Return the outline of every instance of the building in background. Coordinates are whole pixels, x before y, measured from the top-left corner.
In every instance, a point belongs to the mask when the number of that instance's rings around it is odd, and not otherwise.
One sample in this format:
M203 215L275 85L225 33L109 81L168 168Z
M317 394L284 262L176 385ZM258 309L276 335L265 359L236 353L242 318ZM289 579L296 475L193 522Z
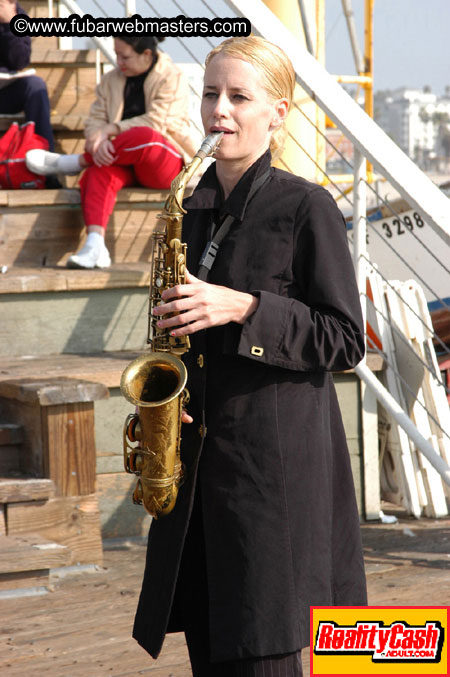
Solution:
M440 97L432 93L427 87L423 91L416 89L402 88L392 91L383 91L375 93L374 117L377 122L403 150L413 160L424 170L443 171L450 171L450 88L446 87L446 96Z

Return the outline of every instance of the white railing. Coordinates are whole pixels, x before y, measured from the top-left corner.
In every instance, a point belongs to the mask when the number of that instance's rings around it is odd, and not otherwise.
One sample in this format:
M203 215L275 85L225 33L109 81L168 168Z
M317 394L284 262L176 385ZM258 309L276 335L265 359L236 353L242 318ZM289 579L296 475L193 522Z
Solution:
M217 0L213 5L203 0L184 2L173 0L164 3L139 0L135 5L122 3L122 16L125 12L157 17L183 15L198 16L240 16L251 20L253 34L259 34L282 47L294 65L297 82L329 117L352 143L355 150L353 166L354 178L353 203L347 192L335 186L336 191L346 200L347 212L351 209L354 230L353 252L364 315L370 315L366 293L366 280L370 271L377 275L376 269L369 260L366 243L368 231L370 237L380 235L366 214L367 199L370 194L407 228L405 217L379 193L376 185L367 182L365 166L369 160L378 172L420 216L431 228L444 249L450 247L450 200L430 180L364 112L336 81L293 36L273 14L261 0ZM442 477L442 481L450 486L450 466L433 444L422 433L413 422L405 406L376 378L363 361L355 370L361 380ZM217 38L168 38L162 45L177 62L190 61L202 66L206 53L221 40ZM107 51L101 39L97 38L94 42L113 64L115 55ZM73 13L84 13L73 0L60 0ZM429 295L436 295L429 277L421 281ZM201 84L194 79L190 83L192 92L198 97ZM448 426L444 425L443 436L450 440ZM448 276L445 259L438 262ZM305 152L301 139L295 139L296 144ZM98 2L99 15L104 15L104 10ZM413 263L404 262L414 273ZM108 6L108 14L113 14L112 7ZM310 124L316 126L315 121L309 119ZM381 312L378 306L374 312Z

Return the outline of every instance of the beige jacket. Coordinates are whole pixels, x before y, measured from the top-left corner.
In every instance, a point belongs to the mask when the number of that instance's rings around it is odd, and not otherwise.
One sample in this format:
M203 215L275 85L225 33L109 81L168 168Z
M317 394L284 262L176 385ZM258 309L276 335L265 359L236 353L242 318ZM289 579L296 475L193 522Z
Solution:
M190 135L189 116L189 92L187 80L184 75L167 54L158 51L158 60L143 83L147 113L121 121L123 109L126 78L117 67L106 73L102 78L96 90L97 97L91 107L88 119L85 124L85 136L87 137L94 131L107 123L116 123L122 132L134 126L149 126L164 135L183 156L185 162L189 161L197 149Z

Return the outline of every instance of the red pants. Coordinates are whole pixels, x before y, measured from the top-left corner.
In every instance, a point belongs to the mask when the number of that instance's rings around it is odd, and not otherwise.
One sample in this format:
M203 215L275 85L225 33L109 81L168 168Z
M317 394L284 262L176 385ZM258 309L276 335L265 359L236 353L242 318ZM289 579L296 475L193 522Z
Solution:
M172 180L181 170L183 166L182 156L161 134L149 127L135 127L121 133L112 141L115 149L116 159L113 165L99 167L93 164L92 156L88 153L84 153L84 157L90 165L83 173L80 183L82 208L85 226L98 225L105 229L115 204L117 192L124 187L136 185L157 189L169 189Z

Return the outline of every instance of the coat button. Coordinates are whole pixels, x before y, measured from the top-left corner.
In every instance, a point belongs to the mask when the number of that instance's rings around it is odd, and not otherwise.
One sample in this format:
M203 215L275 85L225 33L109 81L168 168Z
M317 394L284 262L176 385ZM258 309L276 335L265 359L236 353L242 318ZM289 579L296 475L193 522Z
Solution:
M204 358L203 354L199 354L199 355L197 358L197 363L200 368L203 368L204 366Z
M264 352L264 350L262 347L256 346L252 346L251 350L251 354L257 356L262 356Z
M207 433L207 427L202 424L201 424L198 429L199 434L201 437L205 437Z

